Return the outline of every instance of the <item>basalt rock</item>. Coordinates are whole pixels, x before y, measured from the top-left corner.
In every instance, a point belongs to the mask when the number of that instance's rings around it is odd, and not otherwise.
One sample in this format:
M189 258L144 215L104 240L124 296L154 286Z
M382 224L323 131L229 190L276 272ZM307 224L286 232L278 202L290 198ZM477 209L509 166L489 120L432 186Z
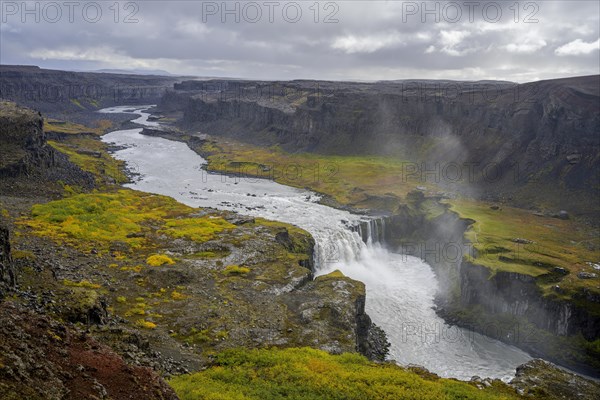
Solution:
M516 388L517 392L528 397L554 400L575 398L585 400L593 400L597 399L600 392L600 383L585 379L580 376L566 371L557 367L551 363L540 359L534 359L517 367L515 378L509 384Z
M130 399L135 398L169 400L175 400L179 398L160 376L149 368L129 365L118 355L108 347L99 343L84 332L78 331L68 325L58 323L45 316L40 316L10 302L0 303L0 396L4 399Z
M14 286L16 282L15 273L11 255L11 247L9 237L9 232L7 228L0 226L0 301L3 296L3 290Z
M597 197L598 159L600 119L598 110L600 75L519 84L504 82L393 81L370 83L341 83L317 81L265 82L255 81L187 81L174 86L175 91L162 98L161 109L184 111L183 125L214 135L226 136L260 145L278 145L290 152L303 151L343 155L366 154L396 156L411 163L411 175L424 182L446 185L482 196L509 198L517 205L526 206L552 203L557 209L568 208L575 215L589 212ZM444 168L449 165L458 166L459 173L450 175ZM600 209L592 207L597 218L600 214Z
M83 110L125 104L152 104L158 101L165 91L179 79L169 76L137 75L50 70L32 66L0 65L0 98L10 100L39 110L45 113L81 112Z
M46 137L43 130L43 118L39 113L11 102L0 102L0 163L0 191L5 193L25 192L40 195L48 185L57 185L57 181L67 184L88 188L94 187L94 177L89 173L83 171L68 160L67 156L55 150L47 144Z

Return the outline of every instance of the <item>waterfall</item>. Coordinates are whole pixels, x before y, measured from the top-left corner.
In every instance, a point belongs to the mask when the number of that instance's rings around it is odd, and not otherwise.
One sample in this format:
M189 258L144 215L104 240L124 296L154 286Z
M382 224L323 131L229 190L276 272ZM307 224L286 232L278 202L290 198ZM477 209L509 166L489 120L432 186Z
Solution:
M356 232L363 242L368 245L376 244L385 245L385 232L386 228L385 223L385 217L380 217L378 218L371 218L367 220L362 220L356 225L349 228L353 231Z
M330 270L333 265L340 265L354 262L359 259L362 252L367 246L363 241L361 235L357 231L341 227L338 229L330 228L323 230L310 230L316 242L315 249L315 264L317 273L324 270Z
M315 238L315 275L322 275L338 269L346 276L364 283L366 288L366 310L373 321L385 330L391 343L390 358L404 364L420 364L443 376L468 379L475 374L510 379L516 366L527 361L530 357L519 350L478 334L448 325L435 313L433 301L438 283L430 267L420 259L391 252L385 247L386 231L385 217L370 217L328 207L317 203L313 193L281 185L270 180L239 179L234 182L225 176L214 174L202 174L197 167L207 163L183 143L170 141L162 138L140 135L140 128L112 132L102 137L103 141L123 147L113 153L120 159L138 166L139 177L132 183L125 186L152 193L167 195L192 207L211 207L293 224L309 232ZM148 114L138 111L138 123L144 124ZM127 107L114 107L103 112L122 112Z

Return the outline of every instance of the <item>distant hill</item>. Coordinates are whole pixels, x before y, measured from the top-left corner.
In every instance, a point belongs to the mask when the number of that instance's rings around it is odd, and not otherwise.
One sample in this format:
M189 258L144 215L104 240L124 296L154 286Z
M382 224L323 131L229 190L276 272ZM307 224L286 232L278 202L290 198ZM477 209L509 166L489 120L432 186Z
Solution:
M172 88L174 83L179 82L183 78L167 75L147 75L135 74L130 71L119 73L115 70L111 73L103 72L80 72L43 69L36 66L6 65L0 65L0 98L13 101L48 114L59 112L91 110L114 105L131 104L151 104L156 103L167 89Z
M93 71L84 71L87 72L110 73L113 74L123 74L144 75L170 76L177 76L167 71L163 70L136 69L101 69Z

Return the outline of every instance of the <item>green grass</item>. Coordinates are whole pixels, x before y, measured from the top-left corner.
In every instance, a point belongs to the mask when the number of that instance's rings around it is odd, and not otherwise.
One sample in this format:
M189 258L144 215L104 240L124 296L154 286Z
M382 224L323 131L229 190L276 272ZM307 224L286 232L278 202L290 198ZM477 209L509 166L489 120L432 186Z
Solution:
M500 210L492 210L488 203L464 200L450 200L451 210L458 213L461 217L472 219L476 221L467 232L466 237L473 243L478 256L470 261L489 268L493 271L508 271L538 277L552 273L556 266L571 272L560 280L560 287L567 291L585 287L598 292L598 280L584 280L577 278L577 273L583 271L593 272L587 262L600 259L600 250L591 250L600 248L600 239L593 232L589 232L576 222L569 220L561 220L554 218L537 216L526 210L503 206ZM546 284L540 282L541 286L547 290L556 283L556 279ZM515 239L525 239L533 242L528 244L515 243Z
M569 298L576 291L586 288L600 293L598 279L581 280L577 276L578 271L595 272L587 263L600 261L600 249L600 240L598 233L576 221L536 216L526 210L508 207L497 210L490 209L490 204L472 200L459 199L447 201L461 217L473 219L477 221L467 233L467 238L473 242L477 253L475 258L467 257L468 260L496 271L514 272L541 278L537 284L548 293L553 285L559 283L565 291L564 297ZM301 153L295 154L287 153L276 146L263 148L229 139L214 138L198 150L206 155L209 162L209 169L218 171L270 178L282 184L314 190L330 196L341 204L394 211L388 204L375 202L367 196L392 194L406 201L408 194L418 186L425 186L429 191L436 188L415 180L407 179L409 174L403 161L397 158L362 156L332 156ZM445 208L429 200L424 211L429 218L444 212ZM570 272L566 277L552 272L554 267L560 267ZM531 244L515 243L517 238L531 240Z
M46 237L78 247L89 248L96 247L107 249L113 241L122 241L134 249L150 246L149 240L142 233L146 232L151 233L151 225L159 224L162 228L159 232L175 238L182 237L201 242L213 239L218 232L235 227L221 218L213 216L192 217L192 213L197 210L177 202L171 198L130 190L121 190L110 193L79 194L59 200L33 206L30 218L21 219L19 223L30 228L34 234Z
M446 379L440 379L431 374L420 374L391 364L376 364L357 354L331 355L325 352L308 348L290 348L292 349L230 350L217 355L215 364L207 370L190 375L179 376L170 380L170 384L182 400L207 399L249 400L294 399L310 400L325 399L355 400L374 399L382 400L413 399L433 400L450 399L510 399L519 398L512 389L497 380L491 387L481 390L469 383Z
M272 179L279 183L295 187L310 189L330 196L342 204L352 204L360 208L370 195L382 195L390 193L399 197L403 197L417 186L427 186L413 179L407 179L406 165L401 159L394 157L366 156L334 156L303 153L290 154L277 147L264 148L234 141L217 139L219 142L207 142L198 150L207 156L209 170L238 174L247 177L257 176Z
M248 274L251 270L249 268L245 267L241 267L237 265L229 265L224 269L223 274L228 275L244 275Z
M97 135L101 135L113 126L111 120L97 120L95 123L96 127L90 127L80 124L68 121L61 121L59 120L46 118L44 121L43 131L50 133L55 133L71 135L86 134L91 133Z
M60 142L49 140L48 144L57 150L67 155L70 161L77 165L83 170L91 173L96 177L96 181L101 184L105 182L109 178L115 183L119 184L127 182L128 178L123 171L125 163L110 156L106 149L106 145L98 140L91 138L74 137Z

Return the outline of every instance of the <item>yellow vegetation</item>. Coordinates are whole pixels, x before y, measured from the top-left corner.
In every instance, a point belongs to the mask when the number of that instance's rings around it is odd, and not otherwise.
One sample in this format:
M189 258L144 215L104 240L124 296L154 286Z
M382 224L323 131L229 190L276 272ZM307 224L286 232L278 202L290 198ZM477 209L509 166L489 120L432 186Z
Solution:
M229 265L224 269L223 273L227 275L243 275L248 273L252 270L246 267L242 267L235 265Z
M171 298L174 300L182 300L186 298L187 296L175 290L171 293Z
M146 263L151 266L161 266L165 264L171 265L176 263L175 262L174 260L168 256L163 254L156 254L150 256L146 259Z
M77 287L91 289L97 289L101 288L101 284L95 284L87 280L83 280L79 282L71 281L67 279L63 279L63 284L66 286L73 287Z
M455 399L515 399L519 397L512 388L497 380L489 387L480 390L472 383L438 378L431 374L413 372L390 363L376 364L357 354L331 355L325 352L308 348L293 349L231 350L217 355L215 365L202 372L174 377L169 382L182 400L219 399L269 400L276 399L328 399L360 400L369 399L388 400L409 399L432 400ZM190 341L208 340L207 332L201 330L202 337L191 336Z
M20 220L20 224L30 227L36 235L49 237L59 242L65 242L81 248L97 247L107 249L113 241L124 242L135 250L151 244L143 235L131 235L152 229L146 226L152 221L163 227L159 232L174 237L183 237L190 240L201 241L209 240L225 229L232 229L236 227L221 218L208 216L188 218L196 210L177 202L172 198L128 190L120 190L116 192L103 193L79 194L59 200L33 206L32 211L32 218Z
M104 119L95 121L95 127L90 127L80 124L68 121L63 121L47 118L44 121L43 131L51 133L59 133L73 135L88 133L92 133L98 135L102 134L112 127L112 121Z
M143 320L145 319L141 319L136 321L136 325L139 327L147 329L154 329L158 326L154 323L149 321Z

